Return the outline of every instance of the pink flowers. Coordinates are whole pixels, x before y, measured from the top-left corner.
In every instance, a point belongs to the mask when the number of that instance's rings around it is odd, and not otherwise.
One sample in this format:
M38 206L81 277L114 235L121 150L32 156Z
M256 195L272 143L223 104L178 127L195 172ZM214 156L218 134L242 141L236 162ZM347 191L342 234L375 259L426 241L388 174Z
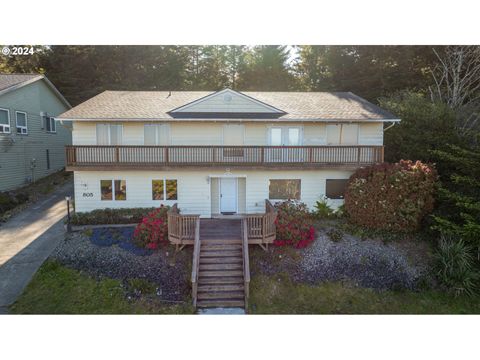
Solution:
M279 246L293 246L296 248L303 248L309 245L315 238L315 230L312 224L313 224L312 218L305 204L291 201L286 201L276 205L278 213L276 221L276 240L274 241L274 245Z
M153 211L143 218L141 222L136 226L134 233L134 240L137 246L144 247L153 250L157 249L159 245L164 244L168 242L168 236L167 213L168 209L162 205L161 207Z

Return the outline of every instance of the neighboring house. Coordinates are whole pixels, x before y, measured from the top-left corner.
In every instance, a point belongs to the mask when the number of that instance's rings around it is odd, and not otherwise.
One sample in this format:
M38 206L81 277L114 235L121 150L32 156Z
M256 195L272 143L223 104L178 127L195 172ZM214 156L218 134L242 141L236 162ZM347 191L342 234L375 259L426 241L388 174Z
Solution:
M357 167L383 162L383 143L384 123L394 123L400 121L391 114L351 93L289 92L239 92L227 89L217 92L168 92L106 91L60 115L56 119L73 122L73 145L67 148L67 170L74 171L76 211L83 212L100 208L143 207L177 204L182 213L212 217L222 214L260 213L265 211L265 199L276 200L295 199L304 202L312 209L317 200L327 196L333 206L341 205L346 181Z
M65 145L71 144L71 130L55 122L54 117L72 107L68 102L45 76L36 74L0 74L0 191L13 189L40 178L65 167Z

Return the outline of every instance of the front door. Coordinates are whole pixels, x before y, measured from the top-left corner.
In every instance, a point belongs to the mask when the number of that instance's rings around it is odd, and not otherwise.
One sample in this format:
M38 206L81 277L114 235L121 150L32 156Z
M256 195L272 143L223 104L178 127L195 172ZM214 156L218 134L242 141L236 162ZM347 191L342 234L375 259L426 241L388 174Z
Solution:
M220 178L220 213L236 213L237 209L237 178Z

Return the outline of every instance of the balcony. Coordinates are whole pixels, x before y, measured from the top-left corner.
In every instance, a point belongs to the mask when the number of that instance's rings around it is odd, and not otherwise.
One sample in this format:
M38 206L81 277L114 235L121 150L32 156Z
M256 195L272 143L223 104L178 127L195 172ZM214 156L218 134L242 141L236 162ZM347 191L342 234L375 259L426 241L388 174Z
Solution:
M339 146L122 146L76 145L66 147L66 168L71 171L82 170L166 170L178 168L205 168L220 167L252 169L309 169L332 168L352 169L371 164L383 162L384 152L383 146L369 146L365 145Z

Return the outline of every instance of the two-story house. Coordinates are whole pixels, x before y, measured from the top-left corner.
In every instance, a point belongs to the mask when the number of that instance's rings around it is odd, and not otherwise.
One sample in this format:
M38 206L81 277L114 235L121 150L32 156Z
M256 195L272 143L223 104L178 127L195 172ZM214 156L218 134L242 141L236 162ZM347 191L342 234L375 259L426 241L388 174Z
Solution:
M65 167L65 145L71 144L71 130L56 123L54 117L71 108L68 102L45 76L36 74L0 74L0 191L13 189L57 171Z
M204 217L265 212L265 198L274 201L288 199L300 200L312 208L317 200L326 196L334 207L341 203L346 181L357 167L383 162L383 142L384 124L398 122L395 116L351 93L299 92L240 92L227 89L215 92L178 91L174 92L106 91L58 116L58 121L73 121L73 145L67 147L67 170L74 171L75 197L76 211L83 212L101 208L148 207L177 203L182 213L199 214Z

